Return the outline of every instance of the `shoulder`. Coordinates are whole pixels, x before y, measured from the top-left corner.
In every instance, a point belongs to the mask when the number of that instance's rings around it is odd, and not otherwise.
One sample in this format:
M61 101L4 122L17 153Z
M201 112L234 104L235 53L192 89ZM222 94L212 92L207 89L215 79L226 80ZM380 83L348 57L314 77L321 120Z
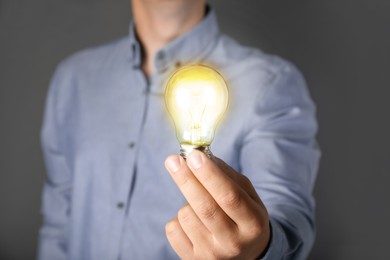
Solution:
M59 108L57 109L60 111L64 111L72 108L77 100L78 96L86 91L93 91L101 79L110 75L110 70L113 71L124 64L125 64L127 58L126 51L128 51L129 47L127 38L122 38L96 47L88 48L77 52L67 57L58 64L51 79L47 96L47 100L53 100L53 102L48 102Z
M244 46L228 36L221 35L214 52L210 55L212 56L211 62L219 69L226 79L233 93L239 97L249 100L261 97L267 92L279 92L279 94L288 92L292 96L300 96L302 92L306 92L306 83L301 73L294 64L276 55L268 54L256 48Z
M294 64L276 55L268 54L258 49L241 45L234 40L225 36L221 36L216 49L212 55L217 68L219 68L226 79L230 92L231 97L230 109L232 117L240 118L244 115L255 115L268 116L286 109L292 109L298 107L306 113L311 115L315 111L315 107L310 97L304 78L301 73Z
M260 86L276 84L277 82L292 76L293 77L302 77L302 75L295 65L288 61L276 55L266 53L259 49L242 45L233 39L225 35L221 35L214 52L212 54L212 61L216 67L221 69L228 79L231 82L240 81L242 86L247 81L250 85L260 87Z

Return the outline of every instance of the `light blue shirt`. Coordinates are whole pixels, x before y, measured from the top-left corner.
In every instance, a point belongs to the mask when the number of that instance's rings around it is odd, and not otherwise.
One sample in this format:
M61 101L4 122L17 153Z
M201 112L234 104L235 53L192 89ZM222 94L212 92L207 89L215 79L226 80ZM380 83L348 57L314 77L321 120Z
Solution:
M141 49L132 24L129 36L99 47L88 49L71 56L59 65L53 77L48 95L42 134L42 142L47 170L47 180L44 185L42 213L44 221L40 233L39 260L69 259L76 260L177 259L165 236L165 224L174 217L186 201L164 167L164 160L170 153L179 153L179 144L175 137L174 127L165 108L163 94L167 78L177 66L193 63L207 64L219 70L229 84L230 102L228 111L218 128L211 147L213 154L221 158L235 169L249 177L268 210L272 228L272 238L265 259L301 259L306 258L314 240L314 201L312 195L320 154L315 139L317 128L314 105L309 95L303 77L294 66L278 57L266 54L256 49L241 46L235 41L219 32L214 12L210 11L197 26L158 51L154 60L156 72L147 79L140 68L141 60Z

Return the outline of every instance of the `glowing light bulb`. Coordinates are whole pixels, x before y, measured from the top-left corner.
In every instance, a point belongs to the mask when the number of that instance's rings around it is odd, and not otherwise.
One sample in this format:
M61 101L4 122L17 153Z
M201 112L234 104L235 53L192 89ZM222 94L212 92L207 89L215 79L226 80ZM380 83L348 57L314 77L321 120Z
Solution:
M165 93L165 100L167 108L175 124L177 138L180 144L180 149L181 155L185 158L193 149L201 150L210 157L212 154L209 146L213 140L216 128L223 115L226 110L228 103L228 89L225 81L221 75L214 69L208 66L202 65L190 65L177 69L167 82Z

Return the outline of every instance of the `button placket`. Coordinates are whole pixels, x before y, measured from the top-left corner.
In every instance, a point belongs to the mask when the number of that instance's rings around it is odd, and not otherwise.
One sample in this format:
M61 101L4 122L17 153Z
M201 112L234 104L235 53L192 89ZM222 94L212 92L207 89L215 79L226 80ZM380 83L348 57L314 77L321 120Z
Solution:
M163 51L159 51L156 56L156 59L160 61L160 62L164 60L165 58L165 53Z

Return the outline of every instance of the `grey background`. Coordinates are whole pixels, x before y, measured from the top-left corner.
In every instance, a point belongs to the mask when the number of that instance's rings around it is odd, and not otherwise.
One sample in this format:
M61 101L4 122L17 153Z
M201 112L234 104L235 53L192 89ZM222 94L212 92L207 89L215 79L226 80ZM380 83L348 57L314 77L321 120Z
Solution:
M313 97L317 104L320 129L318 137L323 151L322 163L316 188L318 235L310 259L390 259L389 241L390 227L390 191L387 187L390 183L390 144L389 103L390 73L390 0L325 0L321 1L309 0L221 0L211 2L217 11L221 29L245 44L260 47L266 51L278 54L294 62L305 74ZM0 216L0 259L34 259L36 252L41 189L45 174L39 143L39 134L45 97L49 80L57 63L66 56L79 49L100 44L126 34L130 17L129 0L0 0Z

